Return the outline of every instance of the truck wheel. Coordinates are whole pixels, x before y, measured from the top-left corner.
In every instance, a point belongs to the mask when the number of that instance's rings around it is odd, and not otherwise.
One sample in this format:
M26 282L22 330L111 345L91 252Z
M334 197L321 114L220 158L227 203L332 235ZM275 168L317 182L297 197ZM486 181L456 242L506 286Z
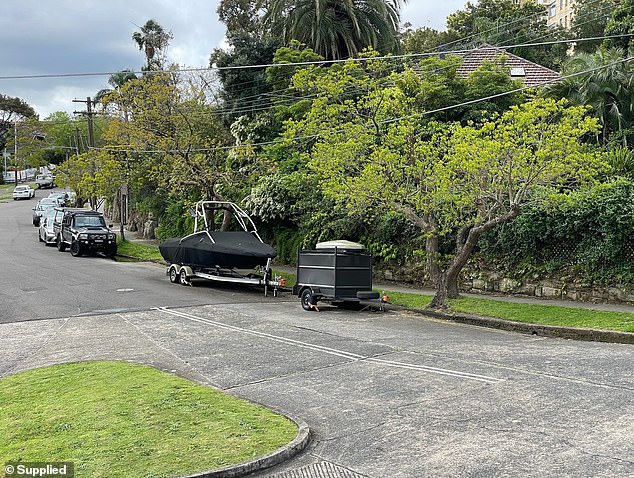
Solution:
M83 254L82 248L80 243L74 240L71 244L70 249L71 255L74 257L79 257Z
M302 291L300 298L301 305L304 310L308 311L312 311L316 310L314 306L317 303L314 300L311 290L307 288Z
M117 252L117 245L115 244L112 245L107 247L107 248L105 251L105 256L109 258L114 258Z
M171 267L169 271L169 278L171 283L178 284L180 281L180 277L176 269L176 267Z
M58 235L57 242L57 248L59 252L64 252L66 249L66 244L62 241L60 237Z

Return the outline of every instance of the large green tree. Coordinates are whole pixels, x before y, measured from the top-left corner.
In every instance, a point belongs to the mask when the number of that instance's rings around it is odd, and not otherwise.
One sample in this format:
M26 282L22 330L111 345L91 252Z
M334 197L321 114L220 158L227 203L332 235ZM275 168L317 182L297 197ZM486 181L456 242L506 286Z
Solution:
M10 97L0 93L0 151L6 147L7 136L13 127L15 121L19 121L25 118L31 118L36 117L35 110L23 100L17 97Z
M634 40L632 36L634 33L634 0L620 0L618 5L614 10L610 19L605 28L604 32L606 36L616 36L615 38L605 39L605 46L613 48L620 48L625 54L634 55Z
M227 127L241 116L254 117L260 112L270 107L271 86L266 80L265 68L239 68L249 65L264 65L271 64L276 50L283 45L281 32L271 29L264 20L264 12L268 7L268 0L222 0L217 10L220 19L227 27L225 38L230 48L218 48L213 51L210 58L210 66L219 68L218 75L221 85L219 95L222 103L221 110Z
M103 198L112 198L118 191L120 186L125 183L125 170L121 162L117 160L115 156L106 151L91 151L71 157L56 169L56 181L61 186L72 188L76 192L78 204L89 203L92 209L97 210Z
M424 27L413 29L410 23L404 24L404 29L401 33L401 41L403 53L408 54L417 54L449 49L451 43L457 40L456 35L445 31L439 31L432 28Z
M228 33L231 34L239 31L257 34L262 32L263 26L263 11L268 10L269 0L220 0L217 11L220 21L226 25Z
M584 41L580 41L575 44L575 53L593 53L603 41L598 37L604 36L605 28L620 0L576 0L574 4L574 13L571 24L571 30L576 38L599 38L598 40Z
M387 84L375 73L383 71L383 62L374 61L363 75L358 65L348 63L325 73L305 70L295 76L295 86L306 85L318 94L303 121L287 123L286 140L296 140L295 148L305 151L305 159L325 195L353 214L372 217L393 211L405 217L414 226L425 243L425 259L428 273L438 286L433 307L445 307L447 298L457 296L459 274L485 231L516 216L531 195L534 187L546 184L570 187L579 183L601 165L596 157L586 152L580 138L596 129L598 121L588 117L585 107L568 107L564 101L538 100L518 106L476 124L442 123L429 122L421 103L426 90L418 74L408 71L398 74L392 73ZM453 248L441 255L441 244L452 244ZM347 94L351 87L357 92L353 98ZM414 94L419 87L422 97Z
M126 82L121 88L110 93L104 100L117 107L117 111L127 111L129 117L119 114L113 115L104 134L105 148L125 167L128 181L138 203L144 203L159 219L171 201L228 198L235 180L227 156L227 146L231 145L231 137L223 127L204 93L205 83L195 85L189 82L186 89L173 75L157 73Z
M278 36L272 34L254 35L245 31L234 32L228 40L232 48L227 50L223 49L215 49L211 56L210 64L219 68L218 74L222 87L220 94L222 102L222 113L228 127L237 118L243 115L252 117L260 111L267 109L271 104L271 85L267 82L265 67L259 68L240 68L246 65L264 65L271 64L275 53L282 44Z
M337 59L353 57L366 48L372 48L383 53L395 52L398 48L398 33L402 0L301 0L297 1L281 0L270 0L269 20L284 32L284 36L287 42L294 39L304 43L326 59Z

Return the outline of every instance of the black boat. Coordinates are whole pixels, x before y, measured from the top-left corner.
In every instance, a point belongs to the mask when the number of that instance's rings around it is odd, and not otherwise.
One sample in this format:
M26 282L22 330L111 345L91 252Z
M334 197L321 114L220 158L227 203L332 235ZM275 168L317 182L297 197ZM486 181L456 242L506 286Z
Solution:
M159 246L160 253L169 264L178 264L182 266L188 266L194 269L253 269L259 267L268 267L272 259L276 257L276 251L270 246L262 241L251 218L240 208L234 203L222 201L201 201L196 204L194 233L182 238L169 238ZM220 231L214 230L215 216L219 212L223 212L223 218L227 211L232 217L235 227L242 230L228 230Z

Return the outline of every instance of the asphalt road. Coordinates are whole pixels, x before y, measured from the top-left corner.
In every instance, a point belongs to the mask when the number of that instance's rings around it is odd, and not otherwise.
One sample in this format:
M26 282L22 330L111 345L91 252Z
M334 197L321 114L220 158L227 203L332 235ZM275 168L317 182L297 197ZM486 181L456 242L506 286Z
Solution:
M634 347L628 345L580 342L535 337L438 321L407 313L352 312L325 307L318 313L303 311L297 300L287 297L264 299L259 292L180 287L170 284L160 267L112 262L102 258L75 258L39 244L30 220L28 202L0 204L0 233L6 244L0 263L6 272L0 280L2 307L13 318L0 325L0 376L64 361L114 359L144 363L185 376L302 419L312 429L313 441L305 453L286 464L258 475L279 478L337 477L368 478L469 477L634 477ZM36 303L41 292L48 299L59 296L54 315ZM24 260L44 260L43 265L22 265ZM55 319L15 321L50 316Z
M53 246L46 246L38 241L38 229L32 225L32 210L39 197L46 197L50 190L37 191L36 199L15 201L7 200L0 201L0 304L0 323L25 320L66 317L132 310L143 310L153 307L199 305L213 303L229 303L244 299L245 294L251 302L265 300L261 291L205 286L187 287L171 284L165 274L165 267L151 263L116 262L98 255L73 258L68 251L61 253Z

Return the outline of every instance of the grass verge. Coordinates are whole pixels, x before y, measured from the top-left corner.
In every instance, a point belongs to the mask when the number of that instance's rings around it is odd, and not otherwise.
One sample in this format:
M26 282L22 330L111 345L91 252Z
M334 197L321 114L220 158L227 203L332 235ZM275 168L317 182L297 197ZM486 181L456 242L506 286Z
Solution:
M141 260L153 260L162 261L163 259L159 251L157 246L149 245L127 240L123 241L121 240L119 235L117 235L117 252L118 254L140 259Z
M634 314L622 312L602 311L576 307L565 307L543 304L531 304L508 302L484 298L462 298L460 299L450 300L450 306L453 311L526 323L567 327L574 327L634 332ZM424 309L431 301L432 296L409 293L387 291L392 303L409 308Z
M54 366L20 373L0 379L0 462L72 461L75 465L75 475L108 478L167 477L198 472L240 463L268 453L292 441L298 432L293 422L264 408L152 368L125 362L82 362Z

